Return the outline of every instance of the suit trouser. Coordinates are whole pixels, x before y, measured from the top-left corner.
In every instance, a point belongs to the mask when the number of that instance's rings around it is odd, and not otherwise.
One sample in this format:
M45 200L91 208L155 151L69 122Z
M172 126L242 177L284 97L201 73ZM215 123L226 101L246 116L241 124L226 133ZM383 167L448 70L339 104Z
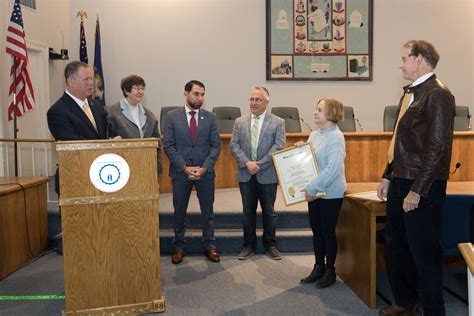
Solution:
M421 197L418 208L406 214L403 210L403 201L410 190L413 180L394 178L390 183L387 200L387 212L385 248L391 285L396 305L407 307L421 303L425 315L445 315L443 295L443 253L441 243L442 215L446 194L446 181L434 181L426 199Z
M197 194L199 201L202 218L202 240L204 248L207 250L216 248L216 240L214 234L214 222L213 207L215 191L214 178L204 178L194 181L190 180L183 175L172 180L173 188L174 223L174 230L175 236L173 239L172 243L175 250L184 250L186 243L185 235L186 227L186 217L189 200L193 186L196 188Z
M242 198L243 212L244 247L251 247L252 249L256 249L257 242L256 229L256 213L258 202L259 200L262 209L263 229L263 234L262 238L264 248L267 249L268 247L276 245L276 233L277 215L274 210L274 205L276 198L277 183L265 184L259 183L256 176L254 174L248 182L239 182L239 186Z
M337 253L337 249L336 226L343 201L342 197L335 199L318 199L308 203L309 218L310 224L313 234L313 245L315 256L316 264L325 265L329 268L333 268L334 266Z

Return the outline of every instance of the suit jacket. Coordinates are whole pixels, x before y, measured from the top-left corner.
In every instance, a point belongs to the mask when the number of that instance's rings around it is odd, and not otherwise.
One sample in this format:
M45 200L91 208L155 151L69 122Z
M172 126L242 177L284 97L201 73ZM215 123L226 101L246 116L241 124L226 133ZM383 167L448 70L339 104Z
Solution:
M168 112L165 121L163 148L169 158L170 162L169 176L174 179L178 177L186 177L182 171L185 166L198 166L206 168L207 172L201 178L215 178L214 167L219 155L221 148L220 136L218 131L215 114L207 111L201 108L199 112L196 138L194 142L192 140L189 126L187 122L185 107L184 106L175 110Z
M109 126L111 137L120 136L123 138L160 138L159 127L158 121L153 113L143 106L140 107L139 114L140 126L137 126L133 120L129 109L124 100L109 106L105 107L107 114L107 119ZM158 171L160 175L162 172L162 146L160 141L158 145L157 157L158 159Z
M139 113L140 122L143 126L137 126L133 120L130 112L126 103L123 100L112 105L104 107L107 113L107 119L112 137L119 135L124 138L160 138L158 121L153 113L145 107L141 106ZM143 137L141 136L140 129L143 133Z
M83 140L106 139L108 136L108 128L106 118L106 113L103 107L94 100L88 99L89 106L96 122L97 131L84 112L68 94L64 93L62 97L54 104L50 108L47 113L48 127L55 140ZM55 179L55 190L59 195L59 174L56 170Z
M260 163L260 171L256 174L258 182L263 184L276 183L278 182L271 153L283 149L285 145L285 124L283 119L277 116L272 114L267 111L260 131L257 150L257 159ZM252 115L250 113L237 119L234 125L230 147L231 152L238 165L237 182L248 182L251 177L245 165L251 158L251 127Z
M106 113L103 107L94 100L88 99L89 105L97 126L97 131L86 115L73 99L65 92L62 97L54 104L50 108L47 113L48 126L51 133L56 140L83 140L106 139L108 136L108 130L106 118Z
M425 81L413 87L408 86L404 87L404 91L413 93L415 98L399 122L394 145L394 159L392 163L387 165L383 177L389 180L393 177L415 180L410 190L426 198L434 180L448 180L452 149L453 130L455 111L455 99L447 87L433 75ZM400 100L399 107L401 107L403 96Z

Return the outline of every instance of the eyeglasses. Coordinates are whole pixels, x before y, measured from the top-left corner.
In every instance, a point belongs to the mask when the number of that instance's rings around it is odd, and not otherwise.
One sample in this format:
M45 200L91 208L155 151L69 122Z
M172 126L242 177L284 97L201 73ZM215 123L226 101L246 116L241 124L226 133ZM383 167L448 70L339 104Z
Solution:
M136 91L145 91L145 87L133 86L132 89Z
M250 102L259 103L264 101L263 99L259 98L252 98L248 99L249 101Z

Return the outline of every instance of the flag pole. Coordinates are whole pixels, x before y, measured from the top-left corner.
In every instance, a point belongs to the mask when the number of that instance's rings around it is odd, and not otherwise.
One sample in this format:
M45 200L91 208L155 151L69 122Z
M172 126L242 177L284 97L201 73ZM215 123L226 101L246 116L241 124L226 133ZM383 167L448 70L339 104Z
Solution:
M15 173L15 177L18 177L18 149L17 138L18 134L17 123L17 111L16 90L16 58L17 57L13 56L13 112L14 118L13 116L14 140L14 161Z

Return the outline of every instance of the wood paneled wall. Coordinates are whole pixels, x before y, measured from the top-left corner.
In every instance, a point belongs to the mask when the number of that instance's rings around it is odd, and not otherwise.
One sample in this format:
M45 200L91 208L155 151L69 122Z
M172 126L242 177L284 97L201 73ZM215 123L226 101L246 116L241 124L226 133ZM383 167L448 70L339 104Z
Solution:
M386 165L387 153L390 142L392 136L392 132L351 132L344 133L346 144L346 148L345 169L347 182L373 182L379 181ZM452 154L451 169L453 171L457 162L461 163L461 167L450 178L451 181L474 181L474 132L455 132L454 136ZM229 146L231 134L222 134L221 139L222 149L216 165L216 188L231 188L238 187L236 180L237 164L231 155ZM159 181L161 193L167 193L172 192L171 180L168 175L169 165L169 160L164 154L163 169L163 173ZM288 133L286 136L286 147L292 146L297 141L306 141L308 137L308 133Z

